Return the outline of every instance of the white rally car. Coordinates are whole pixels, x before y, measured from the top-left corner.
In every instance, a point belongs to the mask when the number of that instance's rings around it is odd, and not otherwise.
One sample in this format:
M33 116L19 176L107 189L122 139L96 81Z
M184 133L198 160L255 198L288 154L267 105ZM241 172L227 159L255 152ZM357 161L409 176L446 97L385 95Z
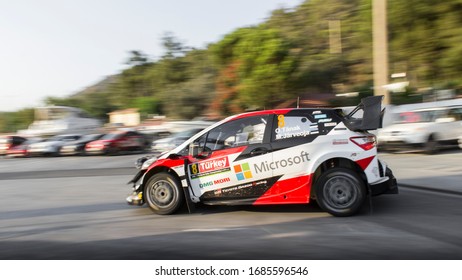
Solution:
M347 115L340 109L286 109L270 110L246 113L229 117L200 132L173 150L162 155L158 158L152 157L140 164L140 171L130 183L133 183L133 193L127 197L127 203L134 205L141 205L145 203L157 214L170 214L176 212L184 203L225 204L229 205L240 204L262 205L273 204L305 204L314 199L326 211L336 216L348 216L357 213L368 196L389 193L398 193L397 183L390 169L377 157L376 140L374 135L367 132L381 127L382 119L381 104L382 96L364 98L359 106ZM354 118L358 111L363 111L363 118Z

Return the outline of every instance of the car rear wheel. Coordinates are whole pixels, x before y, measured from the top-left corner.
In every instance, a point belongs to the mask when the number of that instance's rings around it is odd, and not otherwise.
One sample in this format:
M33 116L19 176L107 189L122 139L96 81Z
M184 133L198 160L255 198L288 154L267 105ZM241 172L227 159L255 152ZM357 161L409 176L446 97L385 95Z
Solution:
M173 176L167 173L160 173L156 174L149 179L146 185L144 195L145 200L149 206L152 211L157 214L164 215L172 214L176 212L181 206L184 202L183 191L177 179Z
M363 180L359 177L357 173L349 169L341 168L333 168L322 174L316 184L316 195L318 204L322 209L335 216L343 217L353 215L359 211L365 200L366 196L366 189Z

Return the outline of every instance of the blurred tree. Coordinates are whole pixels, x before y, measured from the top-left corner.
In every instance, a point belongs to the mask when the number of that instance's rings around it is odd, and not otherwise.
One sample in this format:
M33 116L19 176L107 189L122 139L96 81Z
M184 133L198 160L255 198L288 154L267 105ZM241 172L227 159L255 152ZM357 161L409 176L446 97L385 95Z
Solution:
M131 107L138 108L142 118L144 119L148 117L151 114L159 114L161 113L160 108L160 101L158 98L150 96L145 96L147 97L138 97L132 100L132 101L129 107Z
M226 70L220 72L219 83L219 87L221 96L217 96L218 100L224 103L221 112L236 111L236 104L241 110L245 109L259 107L274 107L286 98L291 96L290 86L291 75L296 68L296 58L291 51L291 45L281 37L276 29L269 29L264 25L258 26L260 27L239 29L233 33L225 37L223 41L213 47L213 51L216 57L215 61L221 68ZM214 104L215 108L219 106Z
M126 64L135 66L136 65L140 65L144 64L148 62L148 58L147 55L142 52L138 50L133 50L129 52L130 54L130 56L126 62Z
M13 112L0 112L0 133L14 133L19 130L25 129L33 122L34 118L34 108L26 108Z
M409 0L409 1L390 0L389 6L391 11L389 19L390 29L390 50L392 65L393 72L407 72L408 76L412 83L421 87L427 87L453 80L461 81L461 71L460 62L462 58L462 49L460 45L462 38L462 2L458 0L438 1L434 0L426 1Z
M188 118L202 114L208 109L218 114L227 115L240 112L247 109L275 107L286 100L314 93L337 93L341 91L359 91L361 96L367 92L359 89L369 88L372 77L371 0L306 0L294 9L276 9L261 25L237 29L204 49L193 49L186 46L170 32L164 33L161 42L165 52L157 61L150 61L147 55L138 50L130 51L127 61L130 67L117 75L108 87L103 87L89 95L67 98L47 98L47 104L82 107L94 116L106 118L110 110L137 107L145 114L158 113L178 118ZM413 88L432 87L462 87L462 4L461 0L450 0L444 1L388 0L389 25L390 73L406 72ZM413 99L415 90L411 88L404 94L396 95L395 102L406 102Z
M48 96L44 100L45 105L48 106L59 106L78 107L82 107L83 104L83 100L79 98L73 97L64 97L64 98Z
M211 113L219 116L223 115L224 116L230 115L238 113L242 111L238 97L238 74L239 62L231 63L221 70L217 77L216 86L216 96L213 100L210 107Z
M167 115L172 118L183 119L190 119L201 116L204 116L207 111L207 107L211 102L214 95L215 87L213 77L209 74L204 74L192 80L182 83L177 86L167 89L163 98L164 104L170 104L165 107Z

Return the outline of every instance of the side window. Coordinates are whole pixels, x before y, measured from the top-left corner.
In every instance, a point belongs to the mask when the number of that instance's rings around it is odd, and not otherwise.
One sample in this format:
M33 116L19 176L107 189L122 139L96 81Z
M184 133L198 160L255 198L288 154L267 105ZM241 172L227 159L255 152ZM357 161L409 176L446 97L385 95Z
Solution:
M276 123L276 127L274 131L273 138L276 141L285 139L305 137L314 134L318 134L318 127L317 123L312 122L305 116L293 116L277 115Z
M448 114L448 117L452 117L456 120L454 121L461 121L462 119L462 108L458 108L454 109L451 109Z
M14 136L13 137L12 141L13 145L18 145L22 143L22 141L23 143L22 138Z
M262 143L267 122L267 115L262 116L258 116L245 118L231 121L213 129L207 135L205 142L206 150L220 150L245 145ZM198 139L200 141L202 137Z

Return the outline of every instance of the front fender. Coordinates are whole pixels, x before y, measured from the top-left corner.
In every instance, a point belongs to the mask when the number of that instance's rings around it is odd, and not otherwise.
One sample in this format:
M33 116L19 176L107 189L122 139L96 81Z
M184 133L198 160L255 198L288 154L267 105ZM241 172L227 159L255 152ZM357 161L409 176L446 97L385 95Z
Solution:
M182 182L184 178L185 174L184 167L184 159L182 158L174 159L170 159L161 159L155 162L149 166L145 173L140 180L140 184L144 186L148 179L155 174L162 172L167 172L175 176Z

